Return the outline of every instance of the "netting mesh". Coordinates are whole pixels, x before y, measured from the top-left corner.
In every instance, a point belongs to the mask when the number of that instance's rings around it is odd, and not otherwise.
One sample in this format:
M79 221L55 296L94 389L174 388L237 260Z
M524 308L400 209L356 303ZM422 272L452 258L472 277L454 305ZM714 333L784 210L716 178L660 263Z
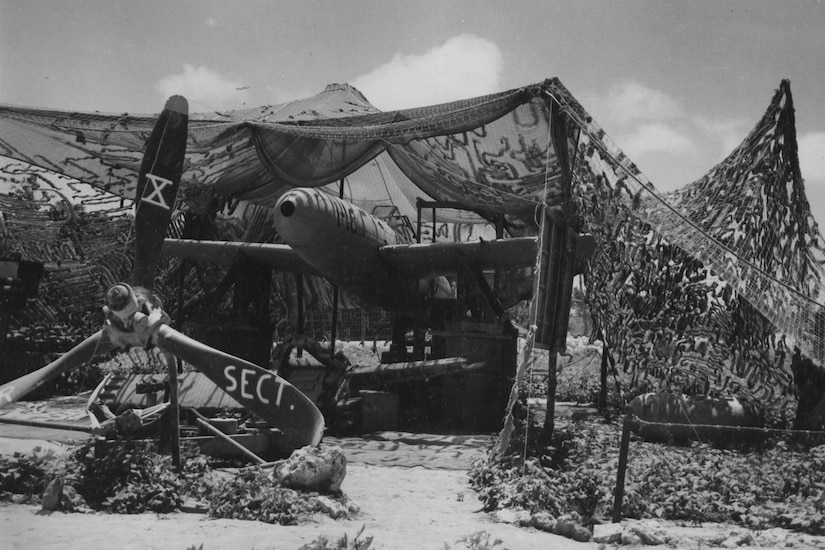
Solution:
M756 392L765 398L786 391L792 383L788 352L796 347L819 364L823 364L822 289L823 241L810 212L798 166L792 102L788 83L783 81L763 119L731 155L702 178L669 196L662 196L591 120L579 119L584 130L574 182L581 208L600 243L587 280L591 304L608 340L627 369L654 376L669 388L699 392L711 389L747 393Z
M557 79L483 98L381 114L354 88L334 85L316 96L287 104L192 116L181 196L186 209L214 212L243 205L260 209L236 236L266 241L273 238L265 212L290 185L320 186L337 195L344 180L344 196L368 210L392 204L414 221L416 199L459 202L468 210L440 209L434 228L430 211L424 209L423 239L475 240L483 223L503 215L510 234L537 234L536 210L543 204L560 213L571 191L585 230L594 233L599 245L587 276L588 300L605 338L626 367L673 381L680 378L723 386L786 388L790 382L784 351L796 346L820 364L825 361L822 281L823 243L807 203L798 164L790 87L783 82L762 120L733 153L701 179L670 195L661 195L599 127ZM52 220L48 207L29 209L19 195L21 163L6 165L2 198L4 250L54 262L54 267L72 265L65 277L87 271L76 283L75 302L98 301L101 287L130 269L128 224L115 214L129 206L117 200L132 197L144 141L156 117L63 112L0 106L0 154L88 183L100 196L82 198L86 213ZM187 274L186 284L219 284L205 272ZM568 151L557 151L553 141L561 142L559 121L565 122ZM323 306L328 292L320 283L313 291ZM238 214L226 214L222 227L229 227ZM66 231L81 237L66 245ZM214 237L228 239L232 230ZM78 198L79 189L64 191Z
M0 258L19 254L22 258L44 262L44 272L40 287L40 297L30 301L26 309L15 314L11 324L10 346L21 340L47 350L61 350L98 328L99 315L88 316L89 311L99 312L103 293L108 286L126 277L132 270L132 221L128 205L120 198L73 180L52 177L46 171L16 162L4 165L0 196Z
M512 214L511 224L523 225L517 218L532 210L543 194L548 158L554 156L547 139L550 122L546 101L540 96L543 86L561 85L556 81L460 102L390 113L379 113L355 90L347 86L331 86L318 96L284 105L191 116L181 194L184 198L205 192L271 206L288 186L316 186L334 183L353 174L386 150L404 177L388 174L393 184L411 196L420 194L435 200L456 200L477 211ZM107 115L0 106L0 153L77 179L128 199L134 195L134 175L139 165L142 144L156 120L153 116Z
M797 155L793 105L788 83L783 83L765 115L741 145L704 177L665 198L667 202L658 201L645 204L646 215L652 226L671 237L673 242L699 259L736 289L738 293L764 315L797 346L819 363L825 361L822 348L823 310L823 266L825 247L806 198ZM683 212L682 216L674 216L671 209Z

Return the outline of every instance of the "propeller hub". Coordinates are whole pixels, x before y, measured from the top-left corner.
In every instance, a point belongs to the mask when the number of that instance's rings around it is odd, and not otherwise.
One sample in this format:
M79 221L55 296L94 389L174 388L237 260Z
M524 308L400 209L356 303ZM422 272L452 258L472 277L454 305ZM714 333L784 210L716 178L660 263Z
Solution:
M125 323L129 319L138 311L138 303L137 298L132 288L127 283L118 283L110 288L106 294L106 303L110 311L119 319Z

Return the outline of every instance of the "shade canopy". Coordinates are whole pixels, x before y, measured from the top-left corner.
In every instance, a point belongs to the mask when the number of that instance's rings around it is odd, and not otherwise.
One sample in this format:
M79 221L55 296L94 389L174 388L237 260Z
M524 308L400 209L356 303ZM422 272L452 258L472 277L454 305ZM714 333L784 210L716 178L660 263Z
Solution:
M185 200L204 196L270 207L287 188L327 186L368 210L390 204L413 216L419 198L455 207L438 210L438 220L462 223L501 220L511 235L537 234L537 209L546 204L552 215L591 230L617 223L602 206L578 213L576 206L597 195L620 204L664 239L694 257L727 282L806 354L825 364L822 270L825 246L809 208L798 163L794 114L789 82L783 80L763 118L733 153L704 177L671 196L661 195L556 78L539 83L483 97L412 109L382 113L352 86L333 84L315 96L285 104L191 115L181 194ZM131 200L144 144L156 118L150 115L82 113L0 105L0 155L29 163ZM3 249L25 251L37 227L9 216L0 227ZM610 239L621 238L620 229L604 231ZM430 220L433 213L425 208L421 219Z
M315 96L285 104L191 115L182 196L207 192L260 205L272 205L287 188L345 184L353 200L369 207L376 197L392 196L403 211L414 207L416 199L453 202L488 219L503 214L516 228L530 224L536 204L561 205L564 195L561 160L571 157L576 143L569 143L570 152L560 155L551 138L558 115L552 107L554 96L574 100L556 78L541 83L482 97L434 106L382 113L352 86L333 84ZM68 112L0 105L0 153L82 181L125 198L132 198L144 140L154 124L154 116ZM478 221L478 216L454 210L438 214L456 221Z

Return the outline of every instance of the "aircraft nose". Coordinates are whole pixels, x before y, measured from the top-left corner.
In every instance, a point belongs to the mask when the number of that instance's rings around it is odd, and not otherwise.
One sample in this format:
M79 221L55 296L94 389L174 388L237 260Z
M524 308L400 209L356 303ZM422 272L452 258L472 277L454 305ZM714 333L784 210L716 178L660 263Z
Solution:
M290 217L295 212L296 208L294 203L292 200L286 199L281 202L280 207L280 211L283 217Z
M298 190L292 190L282 195L276 205L277 212L284 218L289 218L306 205L307 200L303 193Z

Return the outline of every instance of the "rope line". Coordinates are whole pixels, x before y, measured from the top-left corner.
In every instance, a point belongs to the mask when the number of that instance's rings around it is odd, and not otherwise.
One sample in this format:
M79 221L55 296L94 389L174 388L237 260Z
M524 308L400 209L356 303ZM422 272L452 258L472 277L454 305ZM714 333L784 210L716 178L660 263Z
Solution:
M637 424L641 427L647 426L662 427L679 427L683 428L689 426L695 429L720 429L723 431L735 431L772 434L803 435L811 436L816 435L825 436L825 431L784 429L776 428L768 428L748 426L737 426L713 424L692 424L673 422L657 422L644 420L634 415L628 415L627 421Z

